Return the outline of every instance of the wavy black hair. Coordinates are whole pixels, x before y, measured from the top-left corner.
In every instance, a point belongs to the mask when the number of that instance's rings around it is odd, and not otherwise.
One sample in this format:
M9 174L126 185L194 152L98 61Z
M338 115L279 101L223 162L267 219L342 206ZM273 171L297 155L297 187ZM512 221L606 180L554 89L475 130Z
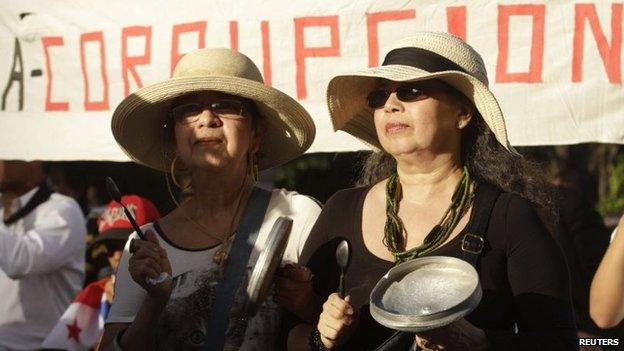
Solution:
M535 205L542 219L551 232L559 219L555 206L554 190L537 163L531 161L521 156L510 153L498 142L494 134L487 125L479 113L475 114L463 133L461 143L461 158L463 165L467 166L472 178L479 182L486 182L496 186L506 192L517 194ZM396 171L396 160L389 154L383 151L374 152L367 158L363 162L359 178L356 183L357 186L370 186L387 178Z

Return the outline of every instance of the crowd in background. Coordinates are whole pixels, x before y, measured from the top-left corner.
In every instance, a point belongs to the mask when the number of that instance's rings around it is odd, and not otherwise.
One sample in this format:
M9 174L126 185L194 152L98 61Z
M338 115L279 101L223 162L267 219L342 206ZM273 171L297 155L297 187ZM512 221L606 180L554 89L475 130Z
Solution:
M80 286L83 287L111 276L112 272L107 256L105 245L92 245L98 234L98 218L105 210L110 198L105 189L104 178L107 174L115 177L123 193L138 193L148 198L154 199L154 203L161 213L166 213L174 206L168 195L162 191L163 186L155 187L149 185L163 183L161 176L142 167L127 163L91 162L50 162L43 167L47 175L46 182L57 192L72 198L80 205L85 227L85 244L83 253L85 258L85 274ZM576 172L565 172L553 180L559 194L560 224L555 232L559 243L565 253L570 271L574 306L581 336L622 337L622 327L603 329L596 326L589 316L589 289L592 278L609 244L609 238L613 229L605 226L603 219L594 208L592 200L587 197L588 192L580 188L585 184ZM322 156L330 160L330 165L321 169L309 169L290 180L295 185L290 188L325 201L333 192L351 185L357 174L360 161L366 153L343 153ZM261 181L266 188L274 187L275 172L261 174ZM70 290L71 300L76 296L79 290ZM296 161L284 167L294 167ZM319 177L320 174L330 175L325 177Z

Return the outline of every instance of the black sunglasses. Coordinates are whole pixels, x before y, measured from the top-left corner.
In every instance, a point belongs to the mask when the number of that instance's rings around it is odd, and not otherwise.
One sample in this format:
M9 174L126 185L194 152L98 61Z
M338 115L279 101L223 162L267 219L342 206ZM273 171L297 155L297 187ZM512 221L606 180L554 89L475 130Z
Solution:
M244 118L244 112L246 111L246 107L244 103L236 100L223 99L218 101L207 104L199 103L188 103L174 107L171 111L174 121L183 124L191 124L197 121L204 110L206 109L210 110L213 114L221 118L228 118L233 119Z
M423 90L417 86L412 84L405 84L399 86L393 91L389 91L385 89L379 89L371 91L366 97L366 101L368 106L373 109L379 109L384 107L390 95L395 92L398 99L403 102L411 102L416 101L423 98L425 94Z

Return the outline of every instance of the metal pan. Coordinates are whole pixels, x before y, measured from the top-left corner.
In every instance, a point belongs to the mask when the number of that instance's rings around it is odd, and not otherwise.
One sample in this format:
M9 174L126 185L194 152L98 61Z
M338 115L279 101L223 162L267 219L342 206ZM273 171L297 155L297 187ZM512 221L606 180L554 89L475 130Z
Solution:
M389 270L386 274L376 285L370 295L370 314L379 323L392 329L411 332L419 332L438 328L449 324L465 316L474 310L481 300L482 292L477 272L472 265L458 258L443 256L431 256L416 259L396 266Z
M265 247L259 256L255 266L252 271L247 289L247 295L248 299L246 307L246 316L249 318L254 316L257 312L258 308L266 298L270 287L273 281L274 275L282 260L282 257L286 248L292 225L292 219L283 216L278 218L274 224L270 233Z

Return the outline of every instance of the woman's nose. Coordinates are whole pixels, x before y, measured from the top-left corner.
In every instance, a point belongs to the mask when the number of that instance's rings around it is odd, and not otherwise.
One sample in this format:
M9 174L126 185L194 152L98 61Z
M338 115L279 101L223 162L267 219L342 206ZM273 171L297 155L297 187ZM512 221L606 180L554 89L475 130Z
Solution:
M198 123L200 127L203 126L212 127L212 128L221 126L221 121L218 116L213 113L210 109L206 108L204 108L199 117L199 123Z
M392 112L399 112L403 111L404 107L402 102L397 98L396 92L392 92L389 96L384 106L384 111L389 113Z

